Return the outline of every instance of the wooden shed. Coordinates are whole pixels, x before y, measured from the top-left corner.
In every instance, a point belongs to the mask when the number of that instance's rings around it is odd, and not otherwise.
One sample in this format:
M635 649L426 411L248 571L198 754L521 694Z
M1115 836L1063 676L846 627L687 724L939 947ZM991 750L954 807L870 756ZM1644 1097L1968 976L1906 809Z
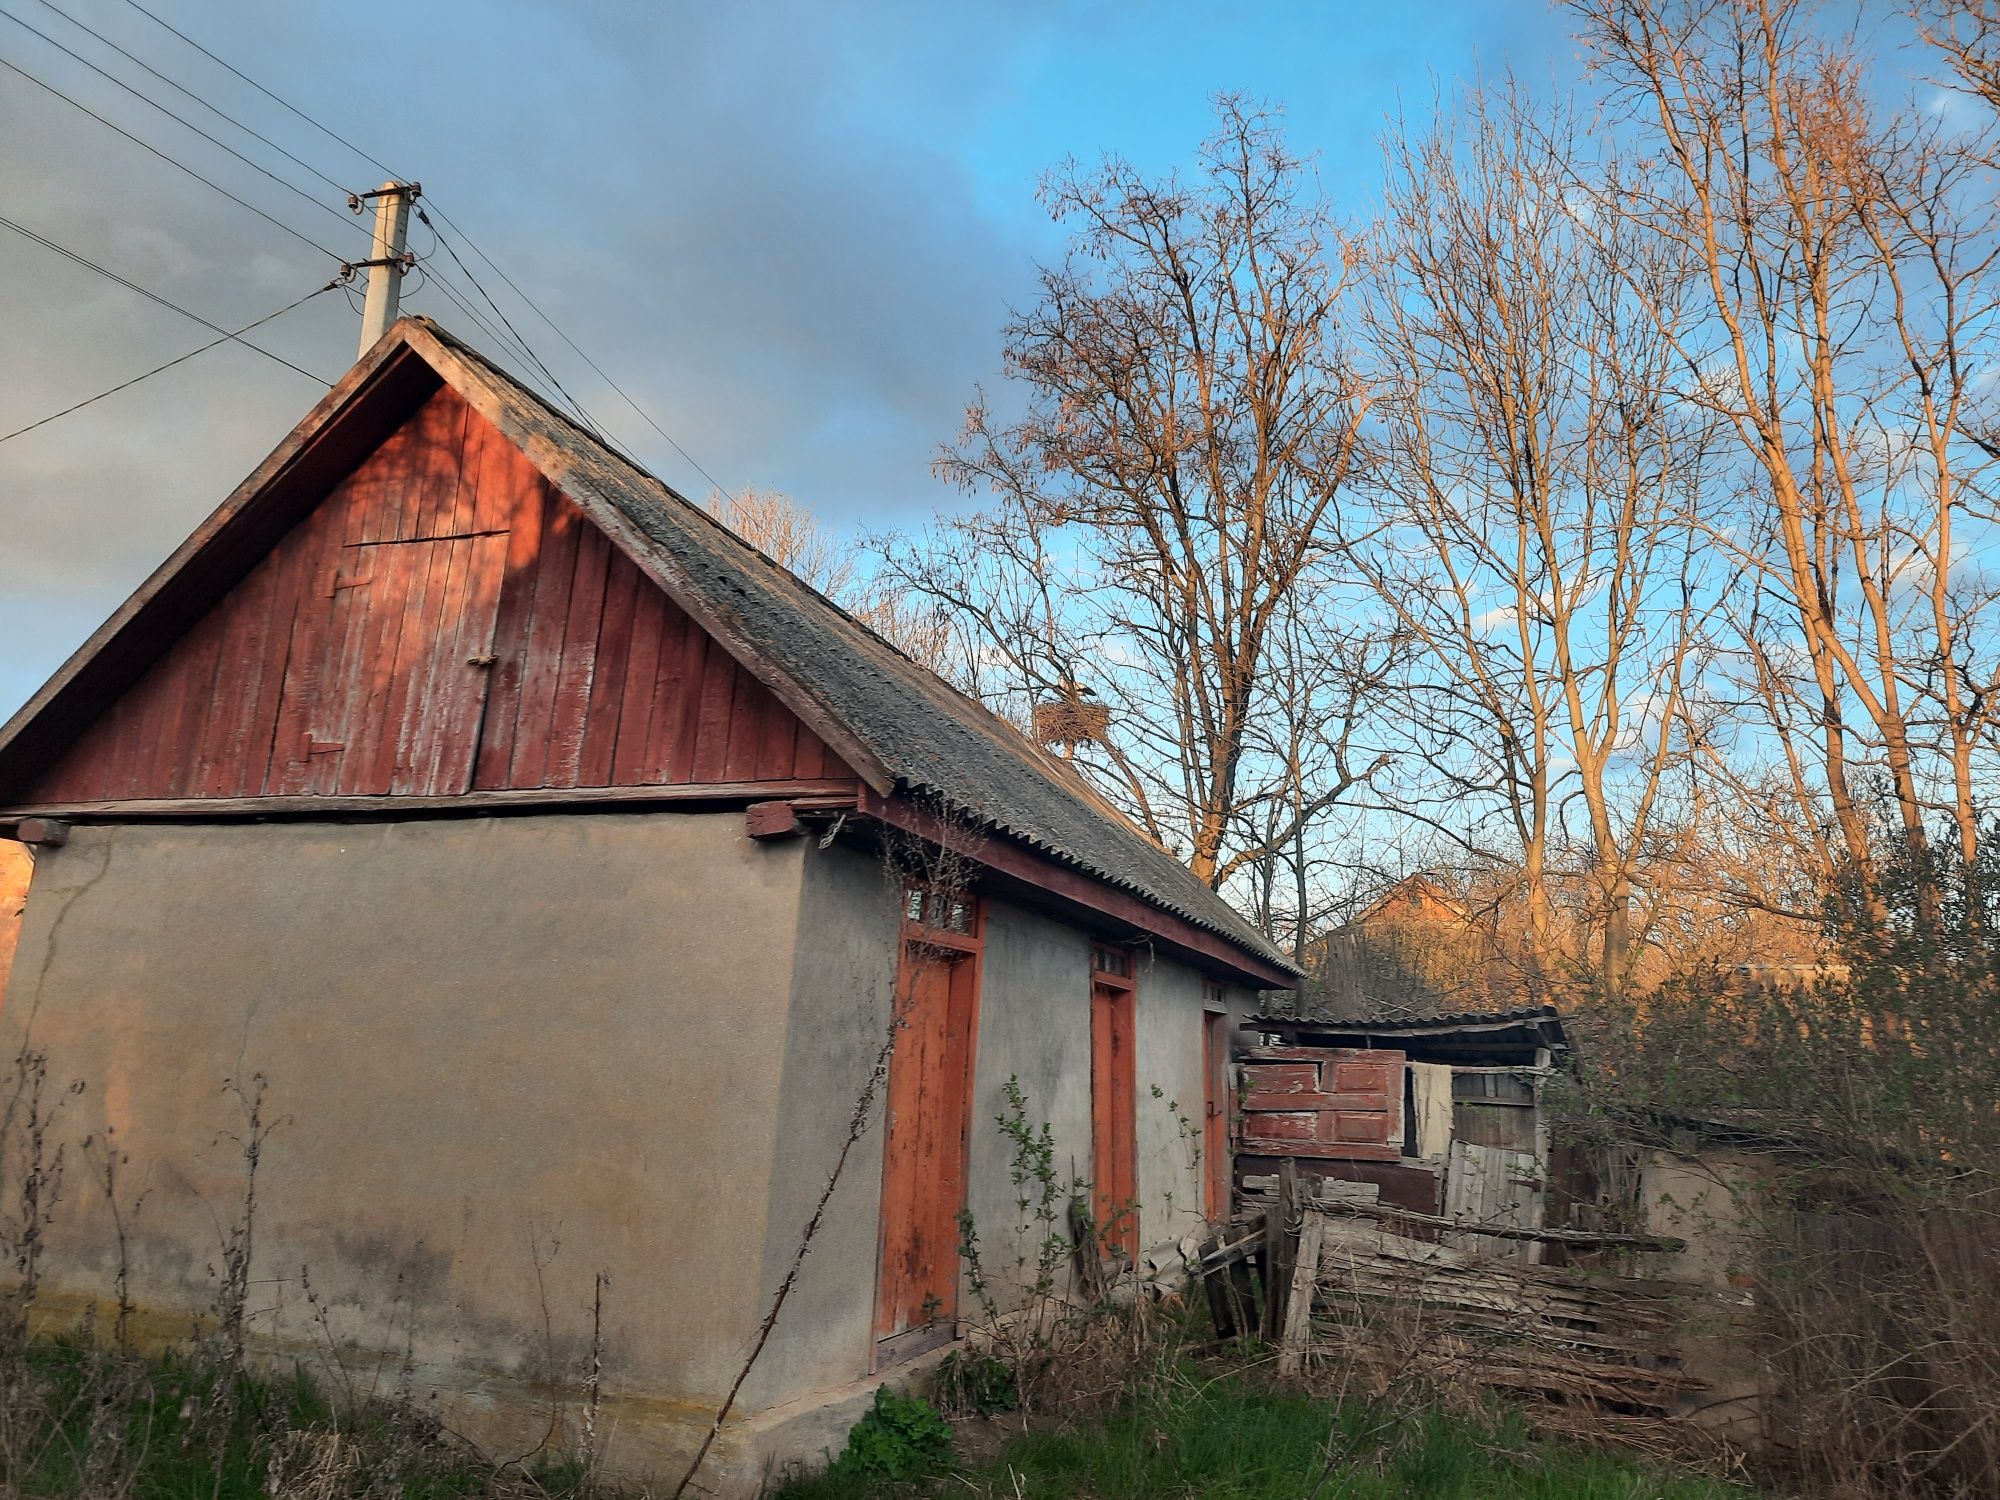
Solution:
M1247 1029L1256 1038L1237 1053L1243 1114L1237 1144L1239 1174L1262 1178L1288 1157L1308 1176L1374 1184L1382 1202L1414 1213L1512 1230L1541 1228L1547 1220L1551 1147L1540 1096L1542 1082L1569 1060L1561 1019L1552 1006L1494 1012L1345 1019L1283 1015L1255 1017ZM1538 1262L1543 1247L1534 1241L1457 1235L1469 1248Z
M1186 1233L1227 1191L1224 1075L1234 1021L1295 974L1253 928L1051 755L899 652L437 326L405 318L0 733L0 827L35 853L13 980L0 1013L5 1055L43 1054L51 1079L85 1085L60 1118L64 1139L115 1131L144 1210L124 1230L142 1326L181 1331L216 1298L212 1269L244 1193L246 1110L269 1130L258 1165L252 1328L271 1352L312 1346L302 1274L342 1340L385 1359L408 1357L462 1428L501 1435L542 1413L545 1384L580 1358L600 1272L612 1461L627 1473L666 1472L700 1435L743 1361L892 1033L888 1073L793 1294L739 1401L707 1482L746 1487L766 1462L835 1447L877 1378L961 1331L956 1214L968 1209L993 1247L1017 1228L1001 1115L1010 1078L1090 1185L1113 1258ZM109 1290L119 1235L104 1204L75 1194L50 1230L52 1311L73 1313Z

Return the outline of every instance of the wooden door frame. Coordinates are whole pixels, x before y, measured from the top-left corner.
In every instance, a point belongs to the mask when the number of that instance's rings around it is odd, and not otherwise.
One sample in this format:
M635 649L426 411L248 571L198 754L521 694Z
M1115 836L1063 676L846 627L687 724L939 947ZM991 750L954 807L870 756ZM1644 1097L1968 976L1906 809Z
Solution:
M942 893L920 881L905 881L898 926L896 974L891 999L892 1008L906 996L912 964L929 955L952 955L954 986L962 973L970 992L964 1008L968 1033L963 1115L959 1123L965 1191L969 1193L971 1123L975 1113L985 925L984 903L970 892L945 897L965 904L967 931L959 931L927 921L930 899ZM914 1357L957 1336L956 1305L945 1330L912 1329L883 1339L877 1332L882 1314L883 1260L888 1230L887 1205L883 1200L888 1178L890 1133L885 1117L878 1175L876 1254L873 1267L868 1368L870 1374ZM884 1081L885 1110L889 1093L886 1075ZM912 1335L929 1332L933 1337L912 1339ZM959 1273L954 1264L954 1288ZM893 1051L888 1066L895 1067Z
M1093 1215L1101 1248L1107 1251L1119 1243L1136 1264L1140 1236L1138 1183L1136 1050L1137 1040L1136 984L1132 950L1102 943L1092 943L1090 977ZM1123 1016L1127 1041L1125 1065L1129 1072L1129 1108L1122 1122L1113 1114L1114 1101L1102 1097L1099 1087L1098 1019L1100 991L1111 998L1117 1010L1112 1022ZM1130 1175L1129 1214L1116 1241L1109 1236L1110 1220L1128 1205L1113 1200L1104 1183L1107 1165L1101 1146L1121 1135L1128 1147ZM1100 959L1109 960L1116 967L1100 967Z

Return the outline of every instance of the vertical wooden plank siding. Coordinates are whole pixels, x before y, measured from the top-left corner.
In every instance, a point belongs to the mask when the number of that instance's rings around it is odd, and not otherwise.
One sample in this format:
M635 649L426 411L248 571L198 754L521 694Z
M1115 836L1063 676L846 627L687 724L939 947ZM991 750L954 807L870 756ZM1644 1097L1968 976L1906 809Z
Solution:
M447 388L439 390L178 639L24 793L33 802L300 795L448 795L470 789L532 789L843 777L851 774L795 716L684 614L502 435Z
M519 460L512 472L503 472L499 454L482 464L482 489L497 494L505 487L515 498L511 511L494 502L495 512L486 515L488 523L509 525L498 615L492 650L494 656L486 714L479 741L474 786L482 790L509 786L538 571L544 535L544 515L555 503L548 485L528 466L524 457L493 434L486 453L497 449ZM482 421L474 427L491 431Z

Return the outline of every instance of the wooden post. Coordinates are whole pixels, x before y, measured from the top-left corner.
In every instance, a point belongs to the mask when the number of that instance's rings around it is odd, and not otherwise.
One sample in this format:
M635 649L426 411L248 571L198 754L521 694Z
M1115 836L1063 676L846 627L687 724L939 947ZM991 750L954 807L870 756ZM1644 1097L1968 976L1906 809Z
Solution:
M1280 1347L1278 1371L1282 1378L1302 1374L1304 1357L1311 1344L1312 1334L1311 1309L1316 1290L1326 1218L1317 1210L1307 1206L1302 1216L1296 1263L1293 1268Z
M67 843L71 826L63 820L43 817L29 817L21 820L16 829L15 838L21 843L52 848L60 847Z
M1205 1267L1203 1278L1205 1283L1215 1335L1218 1340L1229 1340L1235 1336L1236 1329L1226 1285L1228 1267ZM1221 1248L1227 1236L1225 1230L1219 1230L1202 1242L1201 1253L1204 1266L1208 1256Z
M1299 1210L1295 1160L1287 1158L1281 1162L1276 1200L1267 1215L1263 1262L1265 1302L1263 1328L1266 1341L1276 1341L1283 1333L1291 1271L1296 1245L1292 1230Z

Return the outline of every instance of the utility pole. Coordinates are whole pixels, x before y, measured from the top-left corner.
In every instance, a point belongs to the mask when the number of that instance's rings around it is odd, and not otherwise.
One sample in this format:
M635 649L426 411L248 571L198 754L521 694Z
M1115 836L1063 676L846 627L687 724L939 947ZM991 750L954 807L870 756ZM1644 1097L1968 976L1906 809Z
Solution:
M366 267L369 272L362 321L360 352L364 356L398 317L402 276L415 260L407 250L407 228L410 206L421 194L421 184L390 181L377 190L350 196L350 209L358 214L365 200L374 199L376 210L371 258L354 264L354 268Z

